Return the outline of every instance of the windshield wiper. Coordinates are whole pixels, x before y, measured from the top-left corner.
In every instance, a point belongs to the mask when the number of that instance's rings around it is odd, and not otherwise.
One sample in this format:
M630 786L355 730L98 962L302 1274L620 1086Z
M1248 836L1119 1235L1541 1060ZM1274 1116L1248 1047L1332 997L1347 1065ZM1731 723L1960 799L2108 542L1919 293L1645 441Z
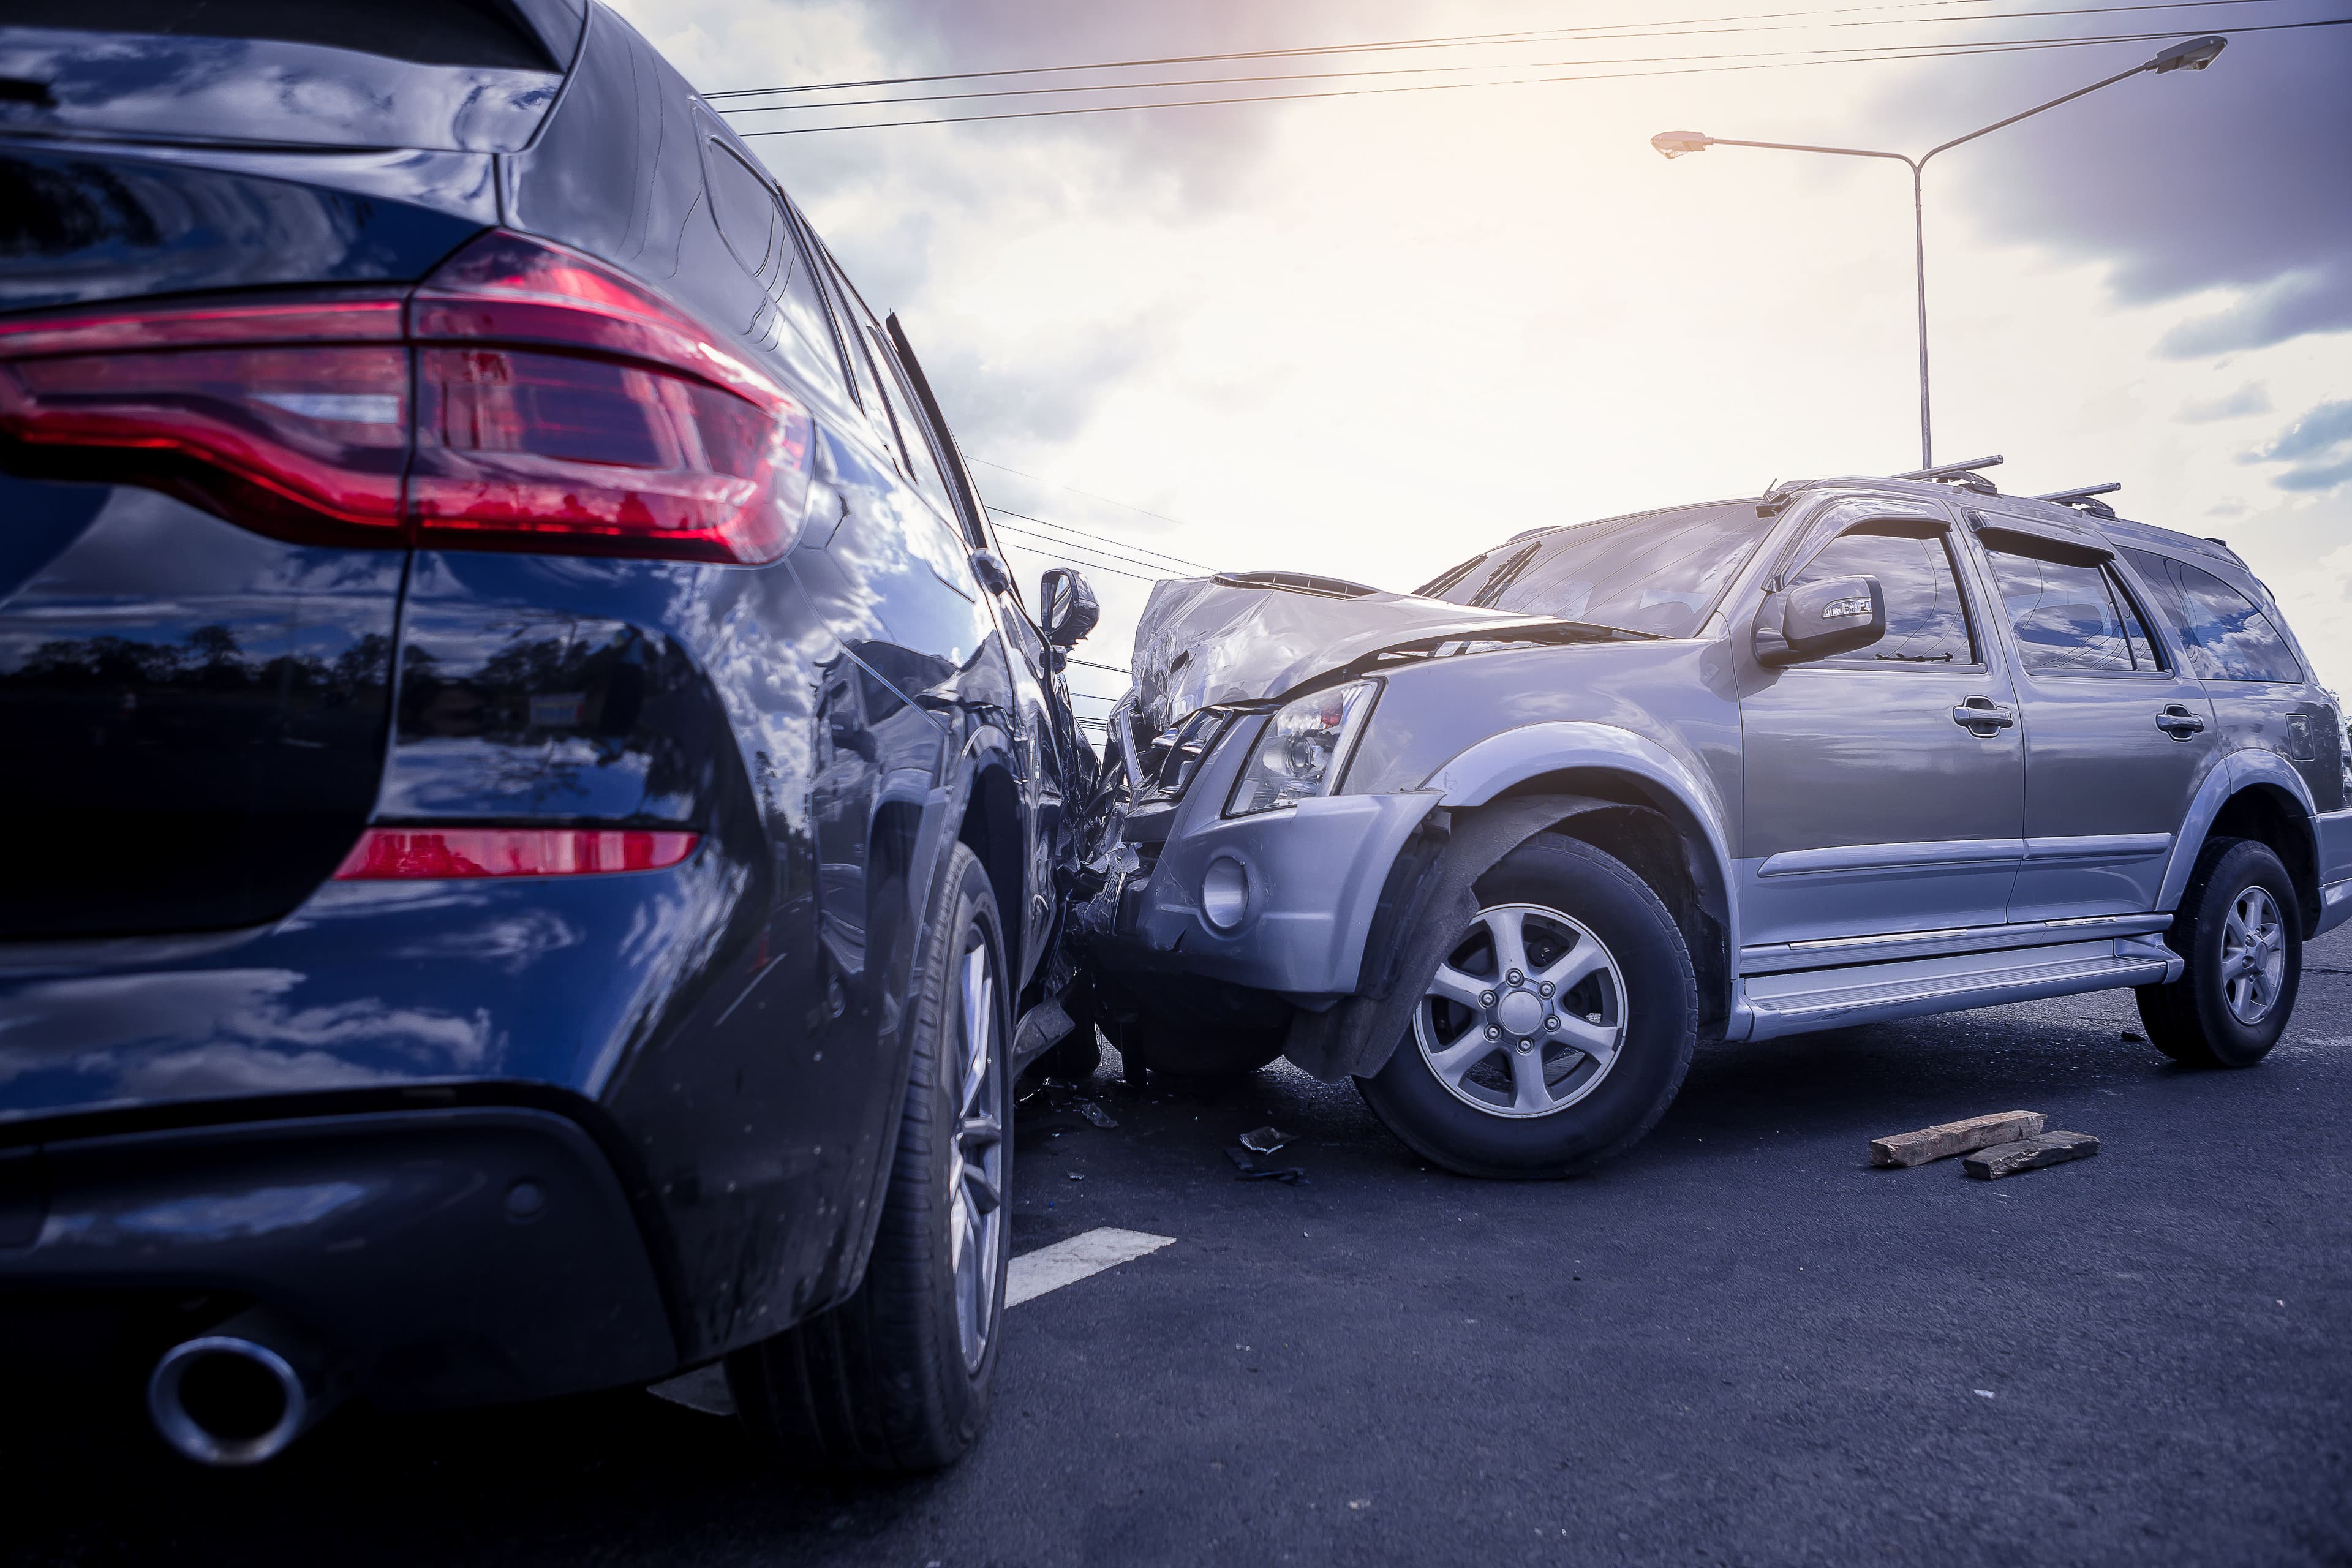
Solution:
M1612 640L1620 639L1661 640L1662 635L1592 622L1565 619L1556 619L1539 625L1515 628L1492 639L1468 639L1506 641L1517 640Z

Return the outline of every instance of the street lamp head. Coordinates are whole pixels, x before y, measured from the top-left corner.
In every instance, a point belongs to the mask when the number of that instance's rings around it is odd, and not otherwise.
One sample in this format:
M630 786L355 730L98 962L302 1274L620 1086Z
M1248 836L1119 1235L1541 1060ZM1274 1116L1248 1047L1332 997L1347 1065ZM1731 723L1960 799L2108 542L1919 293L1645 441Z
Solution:
M2146 68L2163 73L2183 68L2200 70L2206 68L2226 46L2228 39L2220 36L2206 36L2173 46L2155 57Z
M1686 154L1704 151L1711 142L1711 139L1703 133L1677 131L1656 133L1650 140L1653 147L1669 160Z

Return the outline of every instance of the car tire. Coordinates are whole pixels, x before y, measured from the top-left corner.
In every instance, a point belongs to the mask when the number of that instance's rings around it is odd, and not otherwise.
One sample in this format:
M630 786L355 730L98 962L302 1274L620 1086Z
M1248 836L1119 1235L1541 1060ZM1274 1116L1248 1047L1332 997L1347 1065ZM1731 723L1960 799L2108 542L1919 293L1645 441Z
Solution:
M1104 1032L1119 1053L1130 1079L1140 1067L1171 1079L1213 1082L1246 1077L1269 1064L1283 1053L1287 1030L1245 1027L1216 1023L1140 1020L1135 1022L1105 1024Z
M1695 1050L1698 1007L1694 965L1681 931L1656 894L1627 866L1590 843L1544 833L1515 848L1475 886L1481 911L1433 981L1413 1024L1381 1071L1357 1081L1362 1097L1384 1126L1423 1158L1461 1174L1491 1178L1555 1178L1579 1174L1627 1150L1658 1122L1682 1084ZM1512 930L1525 956L1515 983L1502 932ZM1546 973L1567 982L1565 990L1538 993ZM1465 977L1472 990L1456 1002Z
M975 1442L989 1406L1004 1303L1010 1220L1003 1205L1011 1171L1003 947L997 907L985 872L970 848L956 844L920 935L910 1013L911 1067L884 1207L863 1280L849 1300L785 1331L729 1355L725 1368L741 1420L756 1439L797 1465L824 1468L910 1472L935 1469L955 1461Z
M2179 1064L2198 1068L2248 1068L2269 1053L2286 1026L2299 991L2302 944L2299 904L2292 879L2274 851L2258 840L2223 837L2210 840L2201 851L2166 941L2184 960L2183 974L2172 984L2136 987L2137 1005L2150 1043Z

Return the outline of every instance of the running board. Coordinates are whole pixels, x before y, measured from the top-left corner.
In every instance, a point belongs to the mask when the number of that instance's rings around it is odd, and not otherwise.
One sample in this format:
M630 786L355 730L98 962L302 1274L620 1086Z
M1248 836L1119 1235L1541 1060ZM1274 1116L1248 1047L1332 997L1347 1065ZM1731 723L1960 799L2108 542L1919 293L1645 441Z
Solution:
M1748 976L1741 985L1754 1025L1747 1038L1759 1040L1801 1032L2175 980L2183 963L2157 935L2132 935L2009 950Z
M1749 976L1783 971L1832 969L1850 965L2045 946L2052 943L2159 933L2170 928L2175 917L2168 912L2064 918L1825 939L1810 939L1742 948L1740 972Z

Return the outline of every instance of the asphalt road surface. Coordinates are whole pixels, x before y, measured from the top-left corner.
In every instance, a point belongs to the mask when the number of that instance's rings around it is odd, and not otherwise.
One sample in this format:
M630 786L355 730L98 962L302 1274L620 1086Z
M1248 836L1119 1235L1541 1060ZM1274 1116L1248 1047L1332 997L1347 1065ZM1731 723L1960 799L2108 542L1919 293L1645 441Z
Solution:
M1429 1171L1383 1133L1354 1096L1278 1068L1222 1092L1130 1091L1106 1072L1086 1089L1116 1128L1033 1100L1017 1142L1015 1252L1111 1226L1173 1243L1012 1309L991 1431L961 1468L933 1479L845 1484L767 1470L726 1420L635 1394L398 1422L347 1410L262 1471L198 1472L97 1419L56 1426L19 1407L0 1427L0 1561L26 1563L772 1564L1797 1563L2352 1563L2352 930L2315 943L2290 1035L2255 1071L2189 1074L2123 1035L2137 1023L2125 992L1703 1052L1670 1116L1630 1157L1575 1184L1483 1184ZM2016 1107L2105 1140L2097 1158L1987 1184L1964 1179L1957 1161L1901 1172L1867 1168L1868 1137ZM1223 1150L1268 1121L1299 1135L1276 1159L1306 1169L1306 1184L1240 1181Z

